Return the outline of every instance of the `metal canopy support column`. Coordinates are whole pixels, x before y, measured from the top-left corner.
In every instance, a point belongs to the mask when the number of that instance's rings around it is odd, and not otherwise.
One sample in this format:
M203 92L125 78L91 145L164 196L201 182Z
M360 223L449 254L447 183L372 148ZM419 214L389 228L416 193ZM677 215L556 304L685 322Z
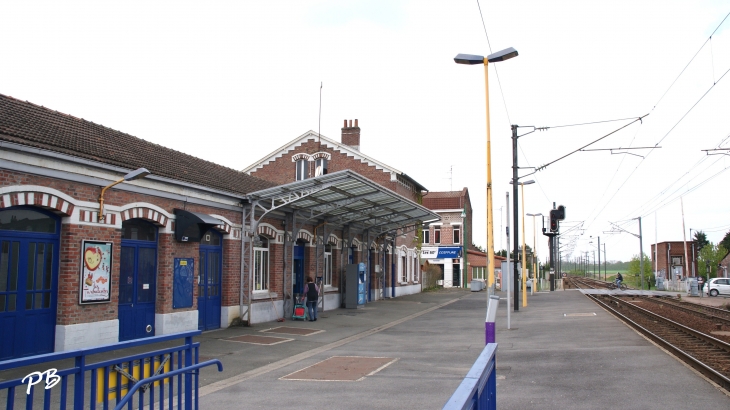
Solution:
M253 231L250 222L253 218L253 214L254 204L248 206L244 206L242 214L242 232L241 236L242 244L242 257L241 276L240 299L241 303L240 310L240 319L246 321L247 325L251 325L250 311L251 305L250 296L250 286L252 254L252 247Z

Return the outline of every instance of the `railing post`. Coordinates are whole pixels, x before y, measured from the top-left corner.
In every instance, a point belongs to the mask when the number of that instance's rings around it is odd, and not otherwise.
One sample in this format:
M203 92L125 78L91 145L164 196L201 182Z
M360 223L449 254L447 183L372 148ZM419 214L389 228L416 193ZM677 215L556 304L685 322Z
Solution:
M78 372L74 375L74 410L84 410L84 398L85 376L85 361L86 357L83 353L75 358L75 366Z
M192 410L192 391L193 390L192 381L193 379L191 371L187 371L185 374L185 410ZM193 344L193 338L189 336L185 338L187 347L185 355L185 367L188 368L192 366Z

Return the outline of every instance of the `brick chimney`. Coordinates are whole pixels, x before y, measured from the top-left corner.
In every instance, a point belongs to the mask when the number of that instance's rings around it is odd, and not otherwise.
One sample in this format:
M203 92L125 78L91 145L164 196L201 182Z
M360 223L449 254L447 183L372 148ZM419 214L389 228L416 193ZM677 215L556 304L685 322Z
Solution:
M358 121L356 118L354 121L354 127L352 121L353 120L344 120L344 125L342 129L342 135L341 140L342 144L349 146L359 151L360 147L360 128L358 125Z

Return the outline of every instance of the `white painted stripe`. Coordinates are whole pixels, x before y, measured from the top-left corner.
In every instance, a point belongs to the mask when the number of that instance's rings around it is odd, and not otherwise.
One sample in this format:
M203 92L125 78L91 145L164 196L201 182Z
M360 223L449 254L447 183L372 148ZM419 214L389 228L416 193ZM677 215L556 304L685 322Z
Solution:
M49 206L50 198L51 197L47 194L43 194L41 203L42 203L43 206Z
M11 203L11 198L9 194L5 194L4 196L3 194L3 201L4 207L10 207L12 202Z
M68 212L69 203L65 201L63 201L63 206L62 204L61 210L62 212L67 214Z
M50 202L49 207L54 208L56 208L56 205L59 199L59 198L55 196L51 196L51 198Z
M33 192L29 192L28 195L28 204L34 204L35 202L35 196Z
M16 196L18 205L25 205L26 203L25 198L25 194L23 193L17 193Z

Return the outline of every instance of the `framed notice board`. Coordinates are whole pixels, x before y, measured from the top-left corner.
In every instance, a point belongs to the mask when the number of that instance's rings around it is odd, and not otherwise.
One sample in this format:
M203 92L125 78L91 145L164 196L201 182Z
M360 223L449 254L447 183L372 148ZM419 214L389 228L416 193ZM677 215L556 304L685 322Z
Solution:
M173 308L188 308L193 306L193 294L194 272L194 258L174 258L173 297Z

